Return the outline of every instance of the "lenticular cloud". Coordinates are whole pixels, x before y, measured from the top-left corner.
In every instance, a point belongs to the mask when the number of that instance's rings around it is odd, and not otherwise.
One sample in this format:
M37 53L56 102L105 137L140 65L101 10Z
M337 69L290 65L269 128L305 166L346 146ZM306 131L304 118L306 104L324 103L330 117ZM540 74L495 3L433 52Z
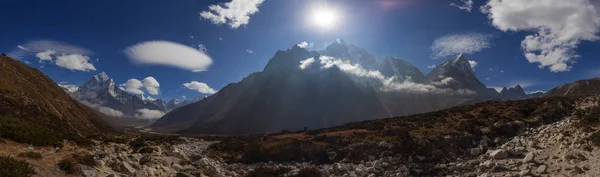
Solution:
M195 72L204 71L212 64L212 59L201 51L185 45L167 41L147 41L129 47L124 51L129 57L131 61L137 64L162 65L174 67Z

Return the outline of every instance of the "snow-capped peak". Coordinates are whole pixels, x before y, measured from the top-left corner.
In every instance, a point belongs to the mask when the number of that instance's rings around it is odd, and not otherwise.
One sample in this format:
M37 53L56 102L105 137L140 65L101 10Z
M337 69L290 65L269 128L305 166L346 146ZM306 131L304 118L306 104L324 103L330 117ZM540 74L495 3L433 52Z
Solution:
M110 79L106 73L104 72L102 72L94 76L94 79L101 82L106 82Z

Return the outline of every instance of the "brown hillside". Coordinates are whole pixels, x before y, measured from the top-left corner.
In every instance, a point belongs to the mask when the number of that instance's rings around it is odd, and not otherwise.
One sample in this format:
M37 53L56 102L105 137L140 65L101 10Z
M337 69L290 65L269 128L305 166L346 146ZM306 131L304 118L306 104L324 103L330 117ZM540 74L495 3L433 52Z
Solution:
M593 78L595 79L584 80L580 80L572 83L560 85L560 86L554 88L543 95L545 97L555 97L560 96L575 97L590 96L599 95L600 93L600 78Z
M38 70L30 67L3 54L0 57L0 128L4 128L4 132L0 129L0 136L17 135L21 135L23 131L31 131L26 129L29 125L47 128L52 132L56 132L63 137L68 137L64 135L78 135L78 137L84 136L108 130L109 126L97 115L92 110L73 99L48 77ZM7 131L9 126L12 130Z

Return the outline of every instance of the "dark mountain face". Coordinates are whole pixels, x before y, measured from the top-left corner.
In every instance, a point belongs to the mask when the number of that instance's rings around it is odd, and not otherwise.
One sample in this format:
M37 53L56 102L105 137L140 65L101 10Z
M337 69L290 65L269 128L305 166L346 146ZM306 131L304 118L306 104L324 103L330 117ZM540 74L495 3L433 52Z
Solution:
M245 78L240 83L230 84L216 94L194 104L177 109L169 113L152 125L154 127L164 128L168 129L172 127L180 128L187 123L194 123L184 131L190 133L254 133L279 131L283 129L294 130L301 129L305 127L318 128L337 125L350 121L378 118L389 116L379 99L375 95L374 89L355 84L351 78L336 67L322 70L318 67L314 67L304 70L299 68L300 61L313 57L318 58L320 54L296 47L285 51L279 51L267 65L263 72L255 73Z
M347 122L418 113L450 107L461 103L472 98L472 96L447 95L438 93L421 93L385 92L380 89L381 84L364 84L375 81L358 77L340 70L337 66L326 68L320 66L320 53L308 51L302 48L295 46L285 51L278 51L265 67L263 71L252 74L237 83L229 84L217 93L193 104L176 109L165 115L151 126L160 131L180 131L186 133L223 133L232 134L274 132L284 130L299 130L305 127L312 129L328 127L342 124ZM417 68L402 60L393 58L387 58L376 65L375 70L380 67L383 75L391 77L395 76L420 80L424 80L424 76ZM360 53L360 56L370 56L362 52L348 52L347 48L352 48L337 42L328 47L328 54L336 52L340 56L350 56L350 53ZM311 58L316 61L304 68L300 68L300 62ZM365 51L358 49L352 49L358 51Z
M49 128L62 133L70 133L80 135L88 135L94 133L99 133L109 129L108 125L89 108L72 99L67 93L49 78L39 71L11 58L4 56L0 56L0 119L7 119L11 118L23 120Z
M427 74L426 79L429 83L434 82L440 82L445 79L452 78L452 80L446 86L447 88L460 89L468 89L474 91L480 91L487 90L486 86L478 80L471 66L466 58L462 54L454 58L450 59L435 67L431 72Z
M409 79L413 82L422 83L425 81L425 77L423 73L417 68L411 64L404 60L391 57L386 57L379 65L379 71L386 77L395 77L397 82L402 82Z
M544 94L542 97L564 97L562 96L570 97L591 96L600 94L600 78L593 78L595 79L584 80L580 80L572 83L566 84L561 85L552 89Z
M517 85L515 86L507 89L505 86L501 91L500 94L503 99L508 99L513 100L524 99L529 98L529 97L521 87L520 85Z

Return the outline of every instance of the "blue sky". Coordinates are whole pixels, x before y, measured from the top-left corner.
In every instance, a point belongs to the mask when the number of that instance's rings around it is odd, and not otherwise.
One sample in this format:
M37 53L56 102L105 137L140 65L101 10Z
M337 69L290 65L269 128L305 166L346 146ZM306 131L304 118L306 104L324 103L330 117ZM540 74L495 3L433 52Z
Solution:
M501 10L514 5L525 7L528 2L505 4L499 1L441 0L269 0L252 0L239 3L259 10L246 15L250 20L238 27L232 27L230 21L220 24L200 16L200 12L211 12L208 7L241 0L183 0L169 1L165 0L91 1L62 0L54 1L9 0L0 2L0 21L3 25L0 35L0 51L10 54L21 53L17 58L42 71L58 83L81 85L92 76L104 71L120 85L131 79L142 80L147 77L152 77L160 83L158 95L153 95L142 89L145 94L157 98L169 99L184 96L188 98L207 94L186 88L183 84L197 81L217 90L232 82L237 82L250 73L260 71L277 50L284 50L303 41L314 44L308 50L319 50L339 38L363 48L378 56L395 56L409 61L425 73L430 72L428 67L442 62L451 56L436 57L441 50L450 54L461 51L467 53L467 58L476 62L475 71L480 80L490 87L510 86L521 83L527 91L548 90L563 83L600 76L600 62L597 58L600 54L600 46L596 38L598 27L598 15L576 7L589 4L589 0L575 0L571 8L558 5L548 9L523 9L550 13L562 8L565 16L579 13L590 16L579 22L590 26L584 29L561 26L563 18L547 20L525 14L519 20ZM164 41L197 49L200 44L206 48L206 57L210 57L212 64L205 67L206 71L194 72L189 68L167 64L172 58L155 58L165 60L159 64L149 64L144 58L137 60L126 52L128 48L149 41ZM316 27L311 21L316 11L324 8L334 11L337 16L336 23L329 28ZM71 47L53 55L53 59L40 63L41 58L34 55L47 50L39 42L45 40ZM539 62L530 62L524 53L549 51L556 48L569 50L561 59L567 68L549 56L537 57ZM76 69L58 65L61 57L77 53L71 61L87 56L94 69L89 67ZM563 38L547 39L546 43L551 46L535 44L522 45L528 36L540 35L541 26L547 26L546 30ZM175 51L174 55L199 65L194 57L205 57L198 54ZM24 55L19 46L29 50L37 49ZM486 5L489 12L481 12L480 7ZM441 48L434 52L436 39ZM576 26L580 26L576 20L569 20ZM545 67L539 68L541 63L547 63ZM469 11L468 5L473 2Z

